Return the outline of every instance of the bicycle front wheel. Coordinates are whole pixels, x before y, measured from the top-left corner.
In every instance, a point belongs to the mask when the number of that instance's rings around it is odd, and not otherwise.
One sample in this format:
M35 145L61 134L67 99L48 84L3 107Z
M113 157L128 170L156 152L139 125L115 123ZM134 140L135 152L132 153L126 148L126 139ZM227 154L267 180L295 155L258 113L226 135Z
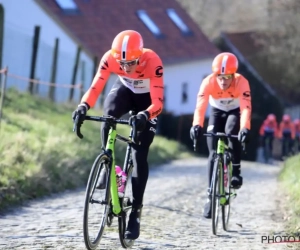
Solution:
M124 236L129 217L129 215L131 211L133 198L132 193L132 181L131 183L132 177L133 166L134 165L130 164L125 171L127 175L126 188L125 186L124 198L121 199L122 209L121 215L118 219L119 227L119 237L121 244L123 248L129 248L133 246L134 242L134 240L125 239Z
M110 158L105 154L100 154L96 159L92 167L89 177L86 189L84 210L83 223L83 229L84 241L87 249L92 250L96 249L100 241L103 234L111 204L110 189ZM99 185L99 178L101 173L102 178L103 176L101 185Z
M212 191L211 189L212 195L212 230L214 235L218 234L217 233L218 222L220 203L220 198L219 200L220 192L220 171L222 166L222 162L219 157L215 160L213 171L212 180Z

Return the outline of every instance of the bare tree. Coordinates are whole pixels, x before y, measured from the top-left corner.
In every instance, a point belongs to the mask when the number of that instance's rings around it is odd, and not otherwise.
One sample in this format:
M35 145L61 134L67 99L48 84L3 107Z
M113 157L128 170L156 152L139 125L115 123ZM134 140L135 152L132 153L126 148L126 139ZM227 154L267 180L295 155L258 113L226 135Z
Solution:
M267 81L281 93L289 97L290 101L299 102L300 90L300 81L298 76L298 72L300 67L300 51L300 0L249 0L245 1L237 0L177 0L187 11L205 34L211 39L218 37L221 32L232 33L236 33L248 31L254 31L256 34L254 38L261 47L259 51L247 56L247 58L259 72L262 67L267 76Z

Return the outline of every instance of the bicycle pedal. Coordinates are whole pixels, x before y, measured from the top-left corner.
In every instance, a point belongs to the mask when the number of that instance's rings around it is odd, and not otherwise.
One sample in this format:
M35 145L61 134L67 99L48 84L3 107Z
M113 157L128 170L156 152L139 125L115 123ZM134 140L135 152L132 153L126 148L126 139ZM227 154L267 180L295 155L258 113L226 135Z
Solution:
M230 196L230 197L235 198L237 197L237 194L236 193L232 193Z

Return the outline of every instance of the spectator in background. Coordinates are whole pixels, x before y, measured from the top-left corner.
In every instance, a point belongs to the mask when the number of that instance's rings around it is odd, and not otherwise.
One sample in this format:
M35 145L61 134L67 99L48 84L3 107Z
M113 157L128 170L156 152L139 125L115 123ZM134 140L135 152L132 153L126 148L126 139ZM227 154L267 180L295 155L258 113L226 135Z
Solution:
M284 159L293 153L293 144L295 137L295 129L294 124L291 119L290 115L286 114L284 114L280 123L279 128L278 136L281 140L282 146L282 159Z
M259 133L260 135L260 139L261 145L263 149L263 153L265 160L266 164L267 163L272 159L273 153L273 140L278 137L278 125L276 120L276 116L273 114L269 114L265 120L264 120L262 125L261 125Z

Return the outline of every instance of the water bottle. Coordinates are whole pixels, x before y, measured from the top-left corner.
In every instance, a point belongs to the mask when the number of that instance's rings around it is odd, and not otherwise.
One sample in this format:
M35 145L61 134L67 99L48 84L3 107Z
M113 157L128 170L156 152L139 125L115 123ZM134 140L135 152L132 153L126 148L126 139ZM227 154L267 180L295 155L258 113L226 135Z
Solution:
M228 173L227 175L228 169L226 164L224 164L224 187L227 187L228 179Z
M125 172L123 171L121 167L116 165L115 167L117 179L118 190L118 194L121 199L124 196L125 186L127 178L127 176Z

